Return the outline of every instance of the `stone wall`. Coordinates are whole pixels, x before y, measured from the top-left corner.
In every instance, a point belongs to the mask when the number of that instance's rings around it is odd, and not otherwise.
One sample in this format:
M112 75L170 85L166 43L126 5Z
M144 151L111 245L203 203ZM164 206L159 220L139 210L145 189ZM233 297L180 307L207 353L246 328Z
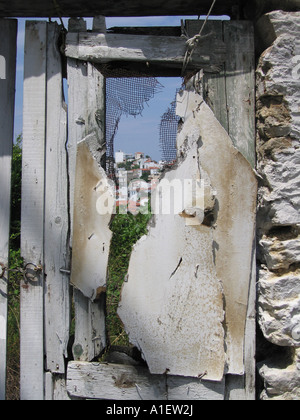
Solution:
M276 11L262 17L258 23L257 30L262 40L270 45L262 54L259 61L257 73L257 137L258 171L260 178L258 213L258 252L259 276L258 289L258 309L259 323L265 339L274 345L267 359L259 365L259 372L264 381L264 388L261 399L300 399L300 148L300 16L300 12L291 13Z

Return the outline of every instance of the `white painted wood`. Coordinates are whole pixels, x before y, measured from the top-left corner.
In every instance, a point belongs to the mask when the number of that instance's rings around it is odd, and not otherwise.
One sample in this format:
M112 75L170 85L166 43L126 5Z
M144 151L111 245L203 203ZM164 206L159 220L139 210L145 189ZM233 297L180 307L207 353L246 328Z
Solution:
M46 372L45 375L45 401L52 401L53 399L53 376L51 372Z
M0 262L8 267L9 245L10 209L11 183L11 162L13 138L14 111L15 91L16 55L17 21L0 19L0 39L2 40L0 44L0 149L0 180L1 184L0 191ZM7 301L8 277L7 272L0 280L0 400L5 400L6 376L6 358L7 344L6 340L7 334Z
M228 116L226 104L227 99L226 96L226 88L225 67L224 63L221 67L221 71L217 74L205 73L203 79L203 96L208 105L210 106L218 120L228 133ZM206 35L210 33L214 33L216 38L222 42L224 38L223 23L222 21L208 21L205 27L203 34ZM189 36L193 36L199 32L203 24L203 21L193 20L187 20L185 23L186 29Z
M191 378L182 377L174 376L167 376L168 400L172 401L189 401L204 401L209 400L220 401L224 400L225 386L225 378L220 382L213 382Z
M159 375L150 375L147 368L122 365L117 365L77 362L70 362L68 365L67 388L68 392L72 397L76 397L92 399L119 400L166 400L167 395L166 386L166 377Z
M131 61L139 63L148 63L181 68L182 67L187 47L185 38L177 37L138 35L81 33L70 33L67 35L65 53L67 57L72 58L99 63L106 63L116 61ZM214 36L200 42L191 59L188 68L214 66L225 61L226 53L226 49L224 44L221 40L215 41Z
M24 106L23 129L23 159L22 190L22 217L21 240L22 255L26 263L31 263L42 266L44 262L44 182L46 103L46 68L47 36L47 22L35 22L26 22L24 69ZM42 400L44 396L44 276L42 272L35 280L26 284L22 280L21 287L21 400Z
M80 141L86 137L87 106L88 102L88 90L87 67L86 63L71 59L68 59L68 128L68 142L67 147L69 158L69 162L70 202L71 233L70 244L72 248L73 219L74 207L75 175L76 167L77 145Z
M204 381L194 378L175 377L167 375L151 375L147 368L127 365L74 362L68 363L67 390L72 399L75 397L89 399L124 400L156 400L161 401L165 400L176 401L181 400L185 401L224 400L224 394L225 380L219 383Z
M53 374L50 372L46 372L45 375L45 401L69 401L70 399L69 395L68 395L66 387L66 375L58 374Z
M73 347L73 353L75 360L84 361L90 361L99 355L106 345L105 314L105 295L103 295L95 302L93 302L82 294L80 290L74 289L75 321L75 339Z
M67 123L66 106L64 102L62 89L63 85L62 77L61 58L57 45L60 34L60 27L55 24L48 24L47 65L47 118L45 162L45 237L44 241L45 265L45 343L46 365L47 370L57 373L65 373L65 357L67 357L67 347L69 339L70 313L70 295L69 276L65 273L61 273L60 268L68 269L70 265L70 259L68 239L69 235L68 176L66 143L67 139Z
M104 110L105 98L105 84L103 76L90 64L82 62L76 60L68 59L68 84L69 88L68 95L69 99L68 104L68 125L69 139L68 143L69 161L70 199L71 225L71 234L70 243L73 248L75 175L76 166L77 144L90 134L90 138L94 138L94 154L99 163L103 154L95 151L99 146L103 144L105 137L105 114ZM76 360L80 360L89 361L95 358L103 349L106 345L105 322L105 300L101 294L99 298L96 302L92 302L78 289L74 287L75 325L75 339L73 350L74 356ZM85 281L89 281L88 277L85 277Z

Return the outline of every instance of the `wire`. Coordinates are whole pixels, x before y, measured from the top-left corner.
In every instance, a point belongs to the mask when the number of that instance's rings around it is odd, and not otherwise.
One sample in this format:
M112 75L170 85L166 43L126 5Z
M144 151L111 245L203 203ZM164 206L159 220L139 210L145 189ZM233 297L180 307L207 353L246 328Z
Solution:
M212 12L214 7L217 0L213 0L212 4L204 22L200 30L199 34L198 34L191 38L187 40L187 48L183 62L182 75L183 76L194 52L202 36L202 34L209 18Z

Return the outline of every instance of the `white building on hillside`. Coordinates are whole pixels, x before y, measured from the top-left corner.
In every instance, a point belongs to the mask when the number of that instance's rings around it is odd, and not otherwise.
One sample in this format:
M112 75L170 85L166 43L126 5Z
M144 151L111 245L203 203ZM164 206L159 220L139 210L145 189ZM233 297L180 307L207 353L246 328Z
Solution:
M115 153L115 162L116 164L123 163L124 161L124 152L120 151L119 151Z

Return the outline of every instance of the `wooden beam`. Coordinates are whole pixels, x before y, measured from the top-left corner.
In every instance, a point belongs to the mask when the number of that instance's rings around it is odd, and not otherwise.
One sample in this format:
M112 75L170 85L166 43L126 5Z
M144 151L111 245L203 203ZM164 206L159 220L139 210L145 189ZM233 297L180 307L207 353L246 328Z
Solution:
M160 375L151 375L147 368L122 365L115 365L78 362L72 362L68 365L67 388L69 394L73 397L96 399L115 400L166 400L166 380L164 376Z
M62 86L63 86L62 75L61 57L56 44L60 35L60 28L56 23L48 24L47 51L47 119L45 161L46 168L45 173L45 235L44 244L46 280L45 285L45 349L47 370L56 374L65 372L65 363L64 359L67 355L67 347L69 339L70 309L69 276L59 270L62 268L68 268L70 264L70 254L68 245L69 229L68 189L67 156L66 144L67 138L67 115L63 97Z
M10 213L11 179L11 164L13 137L14 107L15 95L16 53L17 25L17 20L4 20L0 19L0 38L2 41L0 45L0 180L1 184L0 193L0 263L8 266L9 244ZM0 400L5 400L5 395L6 370L7 306L8 276L6 271L0 279Z
M165 67L182 68L183 63L187 48L186 39L179 37L151 36L144 35L108 34L98 34L86 33L68 33L66 41L65 54L68 58L72 58L97 63L107 63L119 61L154 64ZM188 69L201 68L213 71L217 69L219 65L226 60L226 48L223 42L215 39L214 34L200 41L188 65Z
M162 2L159 0L120 0L101 2L98 0L78 0L75 2L72 0L60 0L56 2L52 0L12 0L8 2L5 0L0 0L0 16L7 17L57 17L61 16L66 17L93 17L101 14L108 17L165 16L181 16L206 15L211 5L212 0L202 0L198 1L194 0L169 0ZM242 2L238 0L223 0L216 3L213 13L215 15L228 15L232 17L236 16L241 12L247 16L253 18L257 15L279 9L289 11L294 11L299 10L299 0L249 0Z
M211 4L211 0L203 0L199 1L191 0L169 0L162 2L159 0L117 0L111 1L87 0L78 0L75 2L71 0L59 0L55 2L52 0L13 0L9 2L5 0L0 0L0 16L35 17L57 17L61 15L65 17L93 17L98 15L113 16L155 16L178 15L192 15L207 14ZM238 0L224 0L217 2L214 13L222 15L225 14L231 14L233 6L238 5Z
M67 388L69 395L73 398L117 400L155 400L159 401L168 400L224 400L224 393L225 381L219 382L202 381L197 378L182 377L167 375L151 375L146 367L126 365L77 362L71 362L68 364L67 379Z

